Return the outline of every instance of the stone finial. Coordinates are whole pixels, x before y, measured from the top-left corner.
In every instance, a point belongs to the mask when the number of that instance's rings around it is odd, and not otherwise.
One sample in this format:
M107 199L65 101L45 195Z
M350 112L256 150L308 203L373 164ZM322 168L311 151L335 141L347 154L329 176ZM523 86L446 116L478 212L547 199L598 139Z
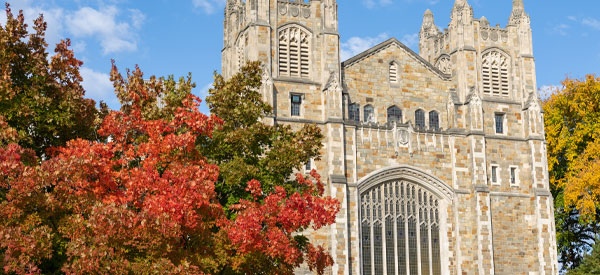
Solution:
M480 22L482 26L486 26L489 27L489 22L485 16L483 16L480 20Z
M424 29L428 29L434 26L434 16L430 9L426 9L428 10L424 13L423 20L422 28Z
M509 20L509 24L513 25L517 25L522 22L529 22L528 17L528 16L525 11L524 6L523 0L513 0L513 6L511 14Z
M468 2L466 1L468 0L456 0L454 6L455 7L460 7L469 6Z

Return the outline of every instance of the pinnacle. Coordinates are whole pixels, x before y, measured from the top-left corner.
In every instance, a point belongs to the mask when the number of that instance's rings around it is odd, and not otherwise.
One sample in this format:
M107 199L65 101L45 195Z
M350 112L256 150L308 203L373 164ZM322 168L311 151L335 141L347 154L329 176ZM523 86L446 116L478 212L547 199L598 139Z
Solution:
M428 8L425 12L425 15L433 15L432 11L429 9Z

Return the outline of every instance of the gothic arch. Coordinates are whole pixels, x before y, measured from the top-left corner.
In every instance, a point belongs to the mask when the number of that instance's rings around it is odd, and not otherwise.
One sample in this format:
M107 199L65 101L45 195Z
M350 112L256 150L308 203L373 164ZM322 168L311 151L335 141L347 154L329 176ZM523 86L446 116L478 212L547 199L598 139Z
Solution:
M419 169L408 166L394 166L375 171L358 182L358 206L359 220L358 225L360 240L360 272L365 275L406 273L415 274L447 274L442 267L447 265L447 255L444 251L448 251L447 226L447 210L454 196L453 190L437 178Z
M489 96L497 96L510 97L512 92L511 85L511 78L513 65L511 56L507 52L500 48L496 47L490 47L483 51L482 51L480 59L481 69L481 80L483 93Z
M382 183L393 180L405 180L410 181L431 192L436 195L441 199L452 201L455 195L454 190L440 179L418 168L406 165L400 165L380 169L372 172L357 182L359 194L364 192Z
M310 29L298 23L292 22L280 26L277 31L277 60L279 75L283 76L304 78L308 78L311 76L312 52L313 45L312 37L313 35Z

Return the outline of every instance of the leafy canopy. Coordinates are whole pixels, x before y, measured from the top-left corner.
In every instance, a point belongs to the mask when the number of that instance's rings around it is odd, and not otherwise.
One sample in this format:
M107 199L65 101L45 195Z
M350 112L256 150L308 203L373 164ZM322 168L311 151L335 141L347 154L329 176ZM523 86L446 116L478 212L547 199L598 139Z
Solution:
M303 262L320 275L333 262L323 247L314 245L301 233L308 228L316 230L333 223L340 203L324 195L324 188L316 171L307 176L292 173L309 157L317 157L322 136L315 126L307 126L296 132L285 126L268 126L259 122L270 110L255 92L260 82L260 70L257 64L246 66L241 73L226 81L217 75L211 106L217 108L223 99L234 112L217 111L225 120L213 115L209 117L198 111L199 99L190 94L194 85L189 77L176 82L173 77L145 79L139 67L122 76L113 63L111 78L121 105L120 111L105 111L99 127L93 127L96 117L93 101L84 99L77 68L81 65L73 56L65 41L59 59L67 56L68 72L58 73L63 81L55 84L44 69L27 72L21 87L13 83L14 73L3 82L2 106L12 110L23 105L23 122L15 116L0 117L0 217L0 268L4 273L29 274L95 273L130 274L166 273L171 274L290 274ZM48 124L52 131L36 132L47 115L42 109L59 116L66 123ZM26 30L22 13L15 20L8 9L9 19L7 25L14 29ZM20 62L43 63L37 56L25 54ZM83 113L60 112L74 109L73 103L80 103ZM35 96L40 103L29 110L30 97ZM19 45L28 44L23 39L12 41ZM35 26L45 26L40 16ZM87 122L86 131L76 128ZM41 42L38 53L42 54L45 47ZM47 143L36 143L39 136ZM29 35L29 41L38 39Z
M589 75L582 79L567 79L562 82L563 88L554 92L544 103L545 119L545 129L547 142L549 171L552 191L555 198L555 215L557 230L557 239L561 261L566 268L576 267L581 262L583 255L589 251L597 238L600 219L600 214L597 210L600 204L600 78L593 75Z
M74 57L73 53L70 49L70 40L63 40L56 46L55 55L50 58L46 50L47 45L45 38L46 25L42 15L35 20L33 26L33 33L29 33L22 11L16 16L11 12L10 6L6 3L6 23L0 26L0 71L2 75L0 79L0 114L9 125L17 131L19 144L23 147L33 149L39 157L45 154L45 150L53 146L65 145L68 140L76 138L91 139L95 137L95 128L99 114L95 107L94 101L83 97L85 92L81 85L82 79L79 72L82 62Z

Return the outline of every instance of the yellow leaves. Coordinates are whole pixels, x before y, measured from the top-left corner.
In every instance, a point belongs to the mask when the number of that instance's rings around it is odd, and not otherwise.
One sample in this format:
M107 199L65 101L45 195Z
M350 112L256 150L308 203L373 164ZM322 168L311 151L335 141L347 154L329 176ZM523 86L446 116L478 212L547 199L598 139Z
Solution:
M590 221L595 218L596 210L600 205L600 78L593 75L587 75L583 80L567 79L562 82L564 89L555 91L549 99L544 102L546 136L548 144L548 162L552 185L564 190L565 206L578 208L583 220Z

